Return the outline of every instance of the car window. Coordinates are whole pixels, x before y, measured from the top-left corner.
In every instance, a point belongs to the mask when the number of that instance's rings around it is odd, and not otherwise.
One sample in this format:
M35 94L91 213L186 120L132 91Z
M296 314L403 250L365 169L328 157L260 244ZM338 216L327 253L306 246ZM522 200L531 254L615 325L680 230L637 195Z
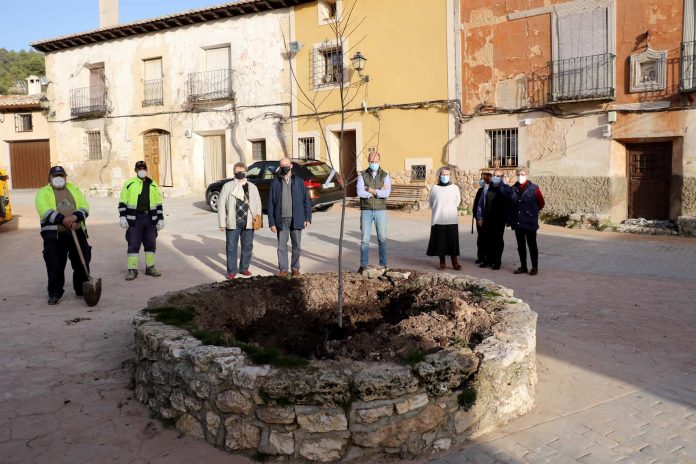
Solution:
M261 172L261 166L259 165L255 165L248 168L246 177L252 179L254 179L258 178Z
M276 176L276 172L278 168L278 164L267 164L264 171L263 175L263 179L268 180L272 179Z
M319 162L314 163L306 163L303 167L309 171L314 177L321 177L328 176L331 171L331 167L325 163Z

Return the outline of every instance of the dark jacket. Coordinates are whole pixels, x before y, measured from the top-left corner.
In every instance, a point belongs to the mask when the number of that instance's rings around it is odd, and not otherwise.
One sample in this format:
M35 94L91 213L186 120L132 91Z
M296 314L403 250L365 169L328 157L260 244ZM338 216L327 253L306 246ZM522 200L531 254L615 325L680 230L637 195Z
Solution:
M508 223L513 229L530 230L537 230L539 226L538 220L540 211L544 205L543 195L541 197L541 191L538 186L530 181L526 181L524 188L517 182L511 189L511 203L508 218Z
M483 212L484 227L497 227L502 226L504 229L507 219L508 211L508 207L510 203L508 188L502 187L504 186L495 187L490 183L485 200L485 206Z
M474 217L476 216L476 212L480 201L481 196L484 190L484 188L480 186L476 193L472 208L473 213Z
M311 223L312 208L312 204L302 178L292 175L290 184L291 188L292 202L292 217L291 230L303 230L305 221ZM282 210L282 178L276 177L271 183L267 207L269 227L275 226L278 230L283 230L283 224L281 216Z

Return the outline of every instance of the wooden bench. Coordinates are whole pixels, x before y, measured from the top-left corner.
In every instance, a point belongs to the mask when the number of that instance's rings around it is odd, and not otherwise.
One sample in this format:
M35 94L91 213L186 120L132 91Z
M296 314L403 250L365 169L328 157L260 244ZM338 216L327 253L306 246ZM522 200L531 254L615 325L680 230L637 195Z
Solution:
M390 195L387 200L387 206L395 206L410 205L418 208L420 202L425 201L425 186L416 184L392 184Z

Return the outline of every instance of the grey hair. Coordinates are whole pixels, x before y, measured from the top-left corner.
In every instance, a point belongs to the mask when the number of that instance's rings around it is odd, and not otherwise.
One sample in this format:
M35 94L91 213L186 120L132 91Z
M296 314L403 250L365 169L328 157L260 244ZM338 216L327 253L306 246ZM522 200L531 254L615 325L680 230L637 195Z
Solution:
M438 181L441 175L442 175L443 171L450 171L450 174L453 170L452 167L450 165L446 165L441 167L440 167L437 172L437 177Z
M526 173L524 174L526 175L530 174L529 173L528 169L524 167L519 167L516 172L517 172L518 175L522 172Z

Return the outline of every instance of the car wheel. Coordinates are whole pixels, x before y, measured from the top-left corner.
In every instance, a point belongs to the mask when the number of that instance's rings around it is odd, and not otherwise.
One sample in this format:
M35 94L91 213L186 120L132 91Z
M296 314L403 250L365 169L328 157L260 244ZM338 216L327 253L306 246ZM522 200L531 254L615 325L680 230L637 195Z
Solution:
M208 198L208 203L210 207L213 212L218 212L218 208L220 195L220 192L216 191L212 191Z
M334 206L332 205L334 204L329 204L327 205L318 206L317 209L316 207L317 211L323 212L327 211Z

